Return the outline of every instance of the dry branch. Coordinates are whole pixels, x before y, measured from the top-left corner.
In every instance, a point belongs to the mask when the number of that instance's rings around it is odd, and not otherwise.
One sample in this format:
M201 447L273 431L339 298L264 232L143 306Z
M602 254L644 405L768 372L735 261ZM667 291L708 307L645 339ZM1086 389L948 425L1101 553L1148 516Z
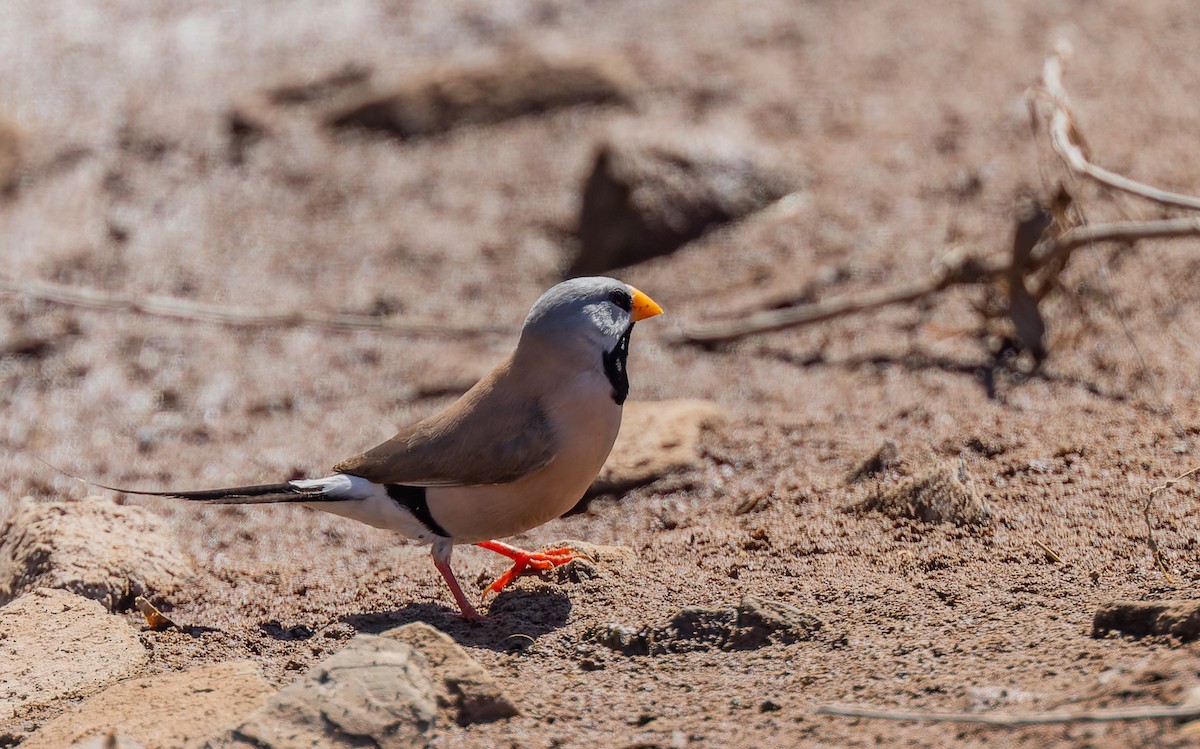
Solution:
M1069 106L1069 99L1061 80L1066 52L1061 50L1046 60L1042 74L1043 89L1053 104L1053 111L1049 119L1049 131L1053 148L1071 169L1113 189L1169 206L1200 211L1200 198L1184 194L1167 191L1133 180L1098 166L1090 162L1081 145L1082 141Z
M968 277L954 274L955 263L944 262L938 272L925 281L801 306L765 311L735 320L704 323L685 329L675 338L676 342L703 344L727 342L751 335L811 324L895 304L911 302L961 283L975 283L1008 277L1010 284L1017 273L1023 278L1044 268L1064 265L1076 248L1104 242L1133 242L1140 239L1200 236L1200 219L1167 219L1158 221L1130 222L1074 228L1038 244L1019 269L1012 263L1003 266L979 260L972 261L977 271ZM1172 207L1200 210L1200 198L1164 190L1130 179L1097 166L1087 158L1062 80L1064 61L1068 53L1063 44L1058 51L1047 59L1043 68L1041 93L1053 106L1048 116L1051 145L1069 168L1105 186Z
M1200 704L1191 704L1156 706L1141 706L1113 709L1080 710L1017 714L1001 713L931 713L917 711L893 710L863 706L830 704L819 706L815 712L821 714L883 720L970 723L1010 727L1083 722L1110 722L1155 719L1185 719L1200 716Z
M434 322L400 322L381 317L301 311L277 313L235 308L156 295L139 296L43 281L0 276L0 293L95 310L120 311L192 321L199 321L235 327L308 327L339 331L369 330L409 336L473 336L511 332L510 328L495 326L465 326Z
M726 342L757 334L806 325L899 303L911 302L955 285L977 283L1001 278L1009 272L1009 258L990 262L953 255L943 260L938 271L925 281L872 291L861 295L844 296L813 304L760 312L740 319L703 323L687 328L675 338L676 343L711 344ZM1166 219L1076 227L1055 238L1044 240L1033 248L1026 265L1027 272L1033 272L1052 263L1065 261L1074 250L1080 247L1107 242L1131 243L1141 239L1200 237L1200 219Z
M837 298L813 304L761 312L741 319L696 325L683 330L675 340L679 342L710 344L729 341L750 335L810 324L895 304L911 302L942 290L957 283L964 283L953 270L953 266L948 264L928 280L908 285L876 290L857 296ZM990 277L990 270L985 277Z
M1200 236L1200 219L1164 219L1135 222L1125 222L1076 227L1056 238L1041 242L1032 253L1030 268L1036 269L1067 258L1075 249L1094 244L1113 242L1131 244L1139 240L1152 239L1174 239Z

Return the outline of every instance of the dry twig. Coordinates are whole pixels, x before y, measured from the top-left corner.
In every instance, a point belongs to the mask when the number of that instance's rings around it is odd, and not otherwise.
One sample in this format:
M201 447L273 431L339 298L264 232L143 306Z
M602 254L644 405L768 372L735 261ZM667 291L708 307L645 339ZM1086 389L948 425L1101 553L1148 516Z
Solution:
M1200 236L1200 219L1162 219L1133 222L1124 222L1076 227L1055 238L1041 242L1033 251L1030 263L1030 268L1039 268L1066 259L1075 249L1095 244L1112 242L1131 244L1139 240L1152 239L1174 239Z
M1200 236L1200 219L1167 219L1154 221L1129 222L1074 228L1039 243L1026 257L1011 259L1024 261L1019 269L1011 263L1001 265L981 260L944 260L939 271L925 281L799 306L761 312L736 320L705 323L690 327L677 336L676 342L702 344L727 342L747 336L811 324L896 304L911 302L942 291L951 286L1008 278L1011 285L1015 272L1025 277L1044 268L1061 268L1075 249L1103 242L1134 242L1141 239L1190 237ZM1087 158L1062 80L1063 65L1068 52L1061 43L1059 50L1047 59L1043 68L1041 94L1052 104L1048 119L1052 146L1069 168L1107 187L1172 207L1200 210L1200 198L1164 190L1130 179L1097 166ZM960 272L969 267L972 273Z
M830 704L817 707L815 713L830 715L883 720L970 723L1009 727L1084 722L1110 722L1155 719L1185 719L1200 716L1200 704L1138 706L1126 708L1064 711L1016 714L1006 713L929 713L917 711L893 710L862 706Z
M1049 560L1055 563L1061 564L1063 560L1060 554L1052 548L1040 540L1035 538L1033 542L1044 554Z
M701 324L689 327L679 334L677 342L710 344L729 341L751 335L810 324L895 304L911 302L933 294L958 283L974 282L995 275L993 270L972 267L971 273L966 272L964 263L945 262L931 278L912 284L871 291L861 295L837 298L813 304L761 312L741 319Z
M135 599L135 605L144 617L148 627L152 630L159 631L178 626L166 616L143 596L137 596Z
M381 317L301 311L275 313L235 308L156 295L139 296L43 281L0 276L0 295L7 294L71 306L108 311L122 311L184 320L205 322L235 327L306 327L342 331L369 330L409 336L473 336L511 332L510 328L495 326L461 326L442 323L415 323L399 322Z
M979 283L996 280L1008 274L1011 258L991 262L953 254L943 260L938 271L925 281L872 291L862 295L846 296L806 305L762 312L740 319L697 324L682 331L675 340L682 343L711 344L731 341L752 335L806 325L899 303L911 302L942 291L954 285ZM1165 219L1077 227L1037 244L1029 255L1025 270L1031 273L1053 263L1064 262L1075 249L1105 242L1132 243L1141 239L1200 237L1200 219Z
M1069 99L1062 83L1063 65L1068 52L1061 43L1057 52L1045 61L1042 78L1043 88L1053 105L1053 111L1049 119L1049 130L1052 144L1056 152L1071 169L1113 189L1169 206L1200 211L1200 198L1184 194L1167 191L1133 180L1093 164L1085 153L1079 133L1069 106Z

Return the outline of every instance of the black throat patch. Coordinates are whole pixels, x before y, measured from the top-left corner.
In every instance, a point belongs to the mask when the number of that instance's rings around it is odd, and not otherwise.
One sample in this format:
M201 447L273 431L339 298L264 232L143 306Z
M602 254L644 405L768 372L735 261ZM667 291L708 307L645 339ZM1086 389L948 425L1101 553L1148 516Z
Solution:
M605 373L613 389L612 396L617 405L623 405L627 397L630 388L627 370L627 362L630 340L633 327L631 322L612 351L601 354Z
M450 534L433 518L428 505L425 487L420 487L395 484L386 484L385 489L390 498L409 511L431 532L444 538L450 538Z

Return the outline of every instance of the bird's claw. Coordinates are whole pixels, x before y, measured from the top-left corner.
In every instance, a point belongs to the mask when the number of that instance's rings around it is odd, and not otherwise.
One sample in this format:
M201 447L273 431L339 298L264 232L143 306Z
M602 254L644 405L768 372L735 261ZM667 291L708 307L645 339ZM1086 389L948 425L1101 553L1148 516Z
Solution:
M540 571L548 570L577 559L586 559L594 563L595 559L567 547L532 552L516 549L507 550L503 553L513 559L513 566L483 590L481 601L485 601L489 595L499 593L528 568Z

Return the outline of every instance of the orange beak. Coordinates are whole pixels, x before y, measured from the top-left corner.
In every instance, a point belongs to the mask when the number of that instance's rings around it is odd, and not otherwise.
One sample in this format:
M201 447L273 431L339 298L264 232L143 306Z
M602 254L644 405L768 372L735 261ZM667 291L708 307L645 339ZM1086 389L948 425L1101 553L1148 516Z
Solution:
M638 321L661 314L663 312L662 308L647 295L634 287L628 286L632 299L632 305L631 316L633 321Z

